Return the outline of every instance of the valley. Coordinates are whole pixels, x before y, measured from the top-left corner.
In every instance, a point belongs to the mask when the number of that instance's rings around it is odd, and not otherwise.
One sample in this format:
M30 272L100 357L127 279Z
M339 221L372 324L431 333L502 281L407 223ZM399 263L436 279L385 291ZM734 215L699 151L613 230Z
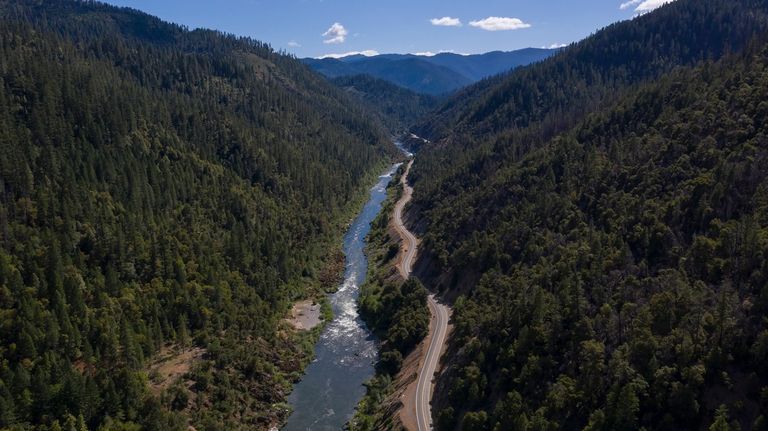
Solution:
M366 238L371 223L381 209L381 204L386 196L386 189L398 165L383 174L372 189L370 199L349 227L344 239L344 252L346 261L344 278L340 287L329 297L334 317L325 327L314 349L314 358L307 368L299 383L294 388L288 400L293 411L282 430L339 430L351 419L355 406L364 393L363 383L372 377L377 356L376 346L372 336L358 315L357 308L358 291L367 274L367 261L364 251Z
M338 2L169 2L50 0L0 0L0 429L14 431L212 431L237 430L459 431L768 430L768 99L768 3L764 0L643 0L551 5L533 1L487 1L488 16L468 4L447 5L433 0L371 7Z

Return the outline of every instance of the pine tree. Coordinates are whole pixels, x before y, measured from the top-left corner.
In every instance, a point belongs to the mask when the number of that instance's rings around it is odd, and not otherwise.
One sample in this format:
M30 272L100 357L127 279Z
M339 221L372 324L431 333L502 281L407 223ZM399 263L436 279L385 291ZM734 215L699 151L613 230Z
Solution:
M728 408L724 405L722 405L717 409L713 423L709 426L709 431L735 431L733 427L728 423Z

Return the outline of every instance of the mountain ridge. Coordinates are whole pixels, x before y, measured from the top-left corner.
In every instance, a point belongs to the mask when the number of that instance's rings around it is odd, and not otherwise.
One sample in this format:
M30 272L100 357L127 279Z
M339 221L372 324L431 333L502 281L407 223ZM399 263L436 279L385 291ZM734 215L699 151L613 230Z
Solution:
M386 80L416 92L438 95L446 94L491 76L525 65L542 60L556 53L559 49L526 48L512 51L493 51L482 54L463 55L452 53L440 53L428 56L412 54L379 54L374 56L354 55L338 58L304 58L303 62L329 78L363 74L368 74L377 78Z

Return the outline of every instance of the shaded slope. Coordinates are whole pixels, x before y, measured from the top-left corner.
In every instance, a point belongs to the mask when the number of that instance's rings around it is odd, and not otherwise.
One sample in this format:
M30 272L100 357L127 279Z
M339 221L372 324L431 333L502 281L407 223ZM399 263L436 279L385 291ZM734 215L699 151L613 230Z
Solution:
M768 252L768 149L767 108L768 49L691 71L681 71L632 93L607 111L590 116L576 128L488 176L485 187L455 196L450 204L430 210L431 223L423 245L434 251L443 250L444 265L460 278L467 273L475 274L472 286L443 285L447 289L462 288L466 294L454 306L455 328L449 373L438 383L440 429L452 429L454 424L481 429L526 429L532 426L554 429L707 429L715 420L736 421L745 430L765 424L758 402L768 386L765 357L768 267L764 258Z
M761 0L728 1L724 0L688 1L683 0L667 5L649 14L611 25L588 38L563 50L548 60L481 83L462 91L446 103L440 111L419 128L422 135L435 139L461 133L478 135L522 128L544 121L542 128L551 129L573 117L596 108L604 98L628 85L657 77L678 66L694 64L702 60L719 58L723 53L738 51L757 35L762 34L768 27L765 2Z
M674 429L708 429L713 422L737 421L743 429L764 427L758 401L768 389L764 366L766 265L766 159L765 100L766 52L761 50L768 30L765 1L679 0L648 15L614 25L536 65L487 80L458 93L415 131L435 141L423 147L414 164L414 212L420 214L424 253L416 270L426 283L455 299L456 338L452 342L449 371L438 383L438 429ZM710 64L744 50L750 53ZM685 68L706 63L694 71Z
M189 422L200 429L266 429L278 423L287 412L280 406L308 355L295 336L280 330L289 302L320 288L318 278L329 244L337 238L350 207L394 150L385 135L354 100L297 61L276 53L260 42L171 25L143 13L90 2L55 1L0 1L0 239L0 338L0 427L67 426L114 429L186 429ZM205 347L204 359L159 398L148 393L146 364L164 345Z
M404 132L413 124L421 120L423 116L436 107L440 99L429 95L415 93L384 80L365 75L356 75L352 76L344 76L332 79L333 83L343 89L352 96L358 98L375 113L393 134L398 134Z
M425 146L414 166L413 178L419 185L414 204L429 206L458 190L452 185L464 182L463 188L479 185L485 176L507 163L517 159L558 133L566 130L592 111L610 104L629 87L658 77L674 68L694 64L705 59L716 59L728 52L738 52L755 39L765 39L768 32L768 4L763 0L680 0L632 20L615 24L537 64L519 69L506 75L491 78L463 90L447 100L437 111L414 129L415 133L435 143Z

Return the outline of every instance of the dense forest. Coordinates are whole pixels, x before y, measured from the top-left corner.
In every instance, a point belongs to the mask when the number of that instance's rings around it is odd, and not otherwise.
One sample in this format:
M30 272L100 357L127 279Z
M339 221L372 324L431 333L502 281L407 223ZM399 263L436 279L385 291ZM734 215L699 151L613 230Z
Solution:
M390 82L367 75L355 75L338 77L330 80L335 84L363 102L371 111L375 113L384 126L396 136L402 134L437 106L440 100L438 97L425 94L420 94L398 86Z
M410 176L416 190L409 216L423 240L416 269L419 279L453 303L453 332L433 400L435 426L441 430L495 431L604 430L768 430L768 21L767 0L678 0L652 12L608 27L542 62L482 81L441 101L362 74L326 81L301 62L255 40L169 24L135 10L76 0L0 0L0 429L53 431L114 430L247 430L277 427L289 413L285 397L309 358L315 332L298 333L284 319L293 300L320 296L333 285L340 233L372 179L398 155L388 138L418 118L412 139L420 148ZM360 296L360 312L382 343L377 373L350 427L355 430L392 428L393 380L406 356L428 332L427 288L416 279L400 280L391 266L399 247L388 231L388 216L398 188L392 183L389 206L375 222L369 240L370 274Z
M768 5L765 1L679 0L652 13L610 27L542 63L481 83L448 101L431 120L417 130L435 142L424 146L414 162L415 194L411 211L419 213L424 241L417 271L425 282L454 300L454 333L449 348L447 370L439 377L435 394L435 418L438 429L503 430L767 429L768 407L768 325L768 265L768 49L765 45Z
M455 176L464 177L468 171L492 171L510 159L514 160L557 134L567 130L586 115L612 102L628 87L654 79L680 66L691 66L705 60L715 60L729 52L738 52L757 38L765 39L768 32L768 3L764 0L678 0L650 14L614 24L575 44L542 62L482 81L459 92L413 129L416 134L434 141L448 142L452 145L438 146L440 151L426 151L421 154L413 174L413 180L421 181L417 193L423 196L440 195L445 192L443 185Z
M767 50L753 56L674 75L636 92L609 111L591 116L583 124L493 175L488 188L455 203L462 210L437 214L436 223L481 224L459 242L448 262L456 271L475 271L480 278L470 293L456 301L455 350L449 380L441 383L447 407L438 415L442 425L448 428L462 411L464 429L637 429L640 425L655 429L706 429L714 420L720 405L746 429L764 429L763 412L768 391L766 364L768 273L765 256L768 251L768 122Z
M191 31L135 11L88 1L0 1L0 319L0 428L54 430L186 430L189 424L205 430L266 429L286 417L285 396L307 355L299 336L283 329L282 319L291 301L318 289L328 249L337 244L344 222L372 179L395 154L385 133L356 101L294 59L259 42L204 30ZM156 355L187 349L203 352L182 380L156 393L149 365Z

